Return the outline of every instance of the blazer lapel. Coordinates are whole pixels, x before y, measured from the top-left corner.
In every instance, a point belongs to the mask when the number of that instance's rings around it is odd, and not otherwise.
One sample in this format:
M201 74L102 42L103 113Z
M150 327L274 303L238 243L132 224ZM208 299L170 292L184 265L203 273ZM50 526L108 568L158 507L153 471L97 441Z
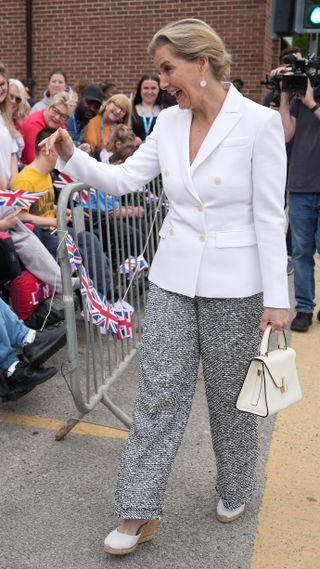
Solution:
M197 167L198 168L201 164L218 146L222 141L232 130L242 117L242 107L243 97L231 83L228 92L221 109L218 115L212 125L197 154L191 166L191 175Z
M185 186L198 201L200 201L199 197L195 190L191 175L190 166L190 157L189 146L190 130L192 118L192 113L190 110L186 110L181 114L180 119L181 123L177 130L178 134L177 139L177 147L180 148L180 152L178 153L180 169L182 178Z

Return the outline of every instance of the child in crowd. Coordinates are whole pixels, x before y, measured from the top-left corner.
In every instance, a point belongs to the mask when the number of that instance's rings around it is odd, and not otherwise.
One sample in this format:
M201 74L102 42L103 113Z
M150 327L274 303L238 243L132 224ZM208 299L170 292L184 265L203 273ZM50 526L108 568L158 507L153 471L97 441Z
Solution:
M120 148L125 145L132 145L137 148L136 137L132 129L128 125L120 124L115 126L109 141L105 146L100 152L100 162L108 163L110 158L116 150ZM133 153L127 155L127 157Z
M52 255L56 258L59 241L57 233L52 232L57 226L55 198L53 185L50 173L54 168L56 163L57 157L56 152L51 152L48 156L45 152L44 148L39 147L40 142L49 136L55 130L44 128L37 134L35 145L35 152L36 156L32 163L24 168L16 177L11 184L12 189L22 189L32 192L41 192L45 194L39 199L28 209L23 209L19 214L20 219L25 222L35 223L40 231L40 236L44 244ZM110 291L110 272L108 260L102 252L100 243L95 235L91 235L87 232L82 232L78 234L78 243L80 252L84 258L84 250L86 249L88 260L88 272L93 280L96 273L97 280L96 285L98 290L103 293ZM68 231L74 238L75 234L74 229L68 226ZM71 222L71 215L70 210L67 210L67 222ZM104 281L106 289L104 291Z
M121 205L120 198L112 196L103 192L99 192L90 194L92 223L95 234L102 239L104 250L108 252L108 235L110 235L110 247L113 269L117 268L118 262L117 255L121 241L120 231L123 232L122 244L124 248L125 257L134 254L134 241L140 248L140 242L145 240L145 233L142 227L137 225L139 223L133 220L144 216L144 211L143 207L132 205L125 206ZM126 144L121 146L109 157L109 164L121 164L134 153L137 147L133 144ZM110 220L122 218L120 223L115 224ZM99 231L99 209L100 210L102 224ZM97 203L96 195L99 195L99 206ZM88 205L84 204L84 209L89 209ZM125 128L123 124L117 128Z

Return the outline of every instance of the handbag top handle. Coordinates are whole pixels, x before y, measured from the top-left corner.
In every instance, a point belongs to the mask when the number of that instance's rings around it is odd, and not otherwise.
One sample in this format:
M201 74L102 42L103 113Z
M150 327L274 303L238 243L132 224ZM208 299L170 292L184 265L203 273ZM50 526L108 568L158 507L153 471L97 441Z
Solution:
M259 355L264 356L268 356L269 347L271 332L272 334L272 328L269 324L264 332L261 342L260 348ZM286 350L287 348L287 342L286 337L284 331L279 331L277 332L278 342L278 348L281 349Z

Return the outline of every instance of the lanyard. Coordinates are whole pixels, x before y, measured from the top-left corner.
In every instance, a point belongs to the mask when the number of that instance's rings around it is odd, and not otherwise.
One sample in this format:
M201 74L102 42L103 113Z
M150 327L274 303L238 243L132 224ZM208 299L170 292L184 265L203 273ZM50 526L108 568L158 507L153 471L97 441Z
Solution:
M143 103L141 103L141 110L143 122L144 124L144 128L146 136L149 134L154 117L155 111L155 107L153 106L151 115L148 120L146 117Z
M100 146L103 147L105 143L104 140L104 122L103 115L101 115L100 120ZM113 123L110 128L109 133L108 140L106 141L106 145L108 143L111 137L114 125Z
M84 129L80 129L80 132L79 130L76 118L75 117L75 113L73 113L72 117L73 121L74 137L74 141L75 141L77 146L79 146L81 143L81 139L83 132Z

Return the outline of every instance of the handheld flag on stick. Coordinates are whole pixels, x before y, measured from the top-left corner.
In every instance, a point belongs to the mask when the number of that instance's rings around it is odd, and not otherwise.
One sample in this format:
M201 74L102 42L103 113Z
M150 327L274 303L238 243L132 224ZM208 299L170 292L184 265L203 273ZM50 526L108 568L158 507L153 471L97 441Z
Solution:
M141 254L137 257L131 256L125 260L123 264L121 264L119 268L119 272L126 275L128 279L135 273L139 274L148 270L149 266L147 262Z
M44 196L45 192L31 192L20 189L21 190L8 190L0 191L0 206L30 207L39 199Z

